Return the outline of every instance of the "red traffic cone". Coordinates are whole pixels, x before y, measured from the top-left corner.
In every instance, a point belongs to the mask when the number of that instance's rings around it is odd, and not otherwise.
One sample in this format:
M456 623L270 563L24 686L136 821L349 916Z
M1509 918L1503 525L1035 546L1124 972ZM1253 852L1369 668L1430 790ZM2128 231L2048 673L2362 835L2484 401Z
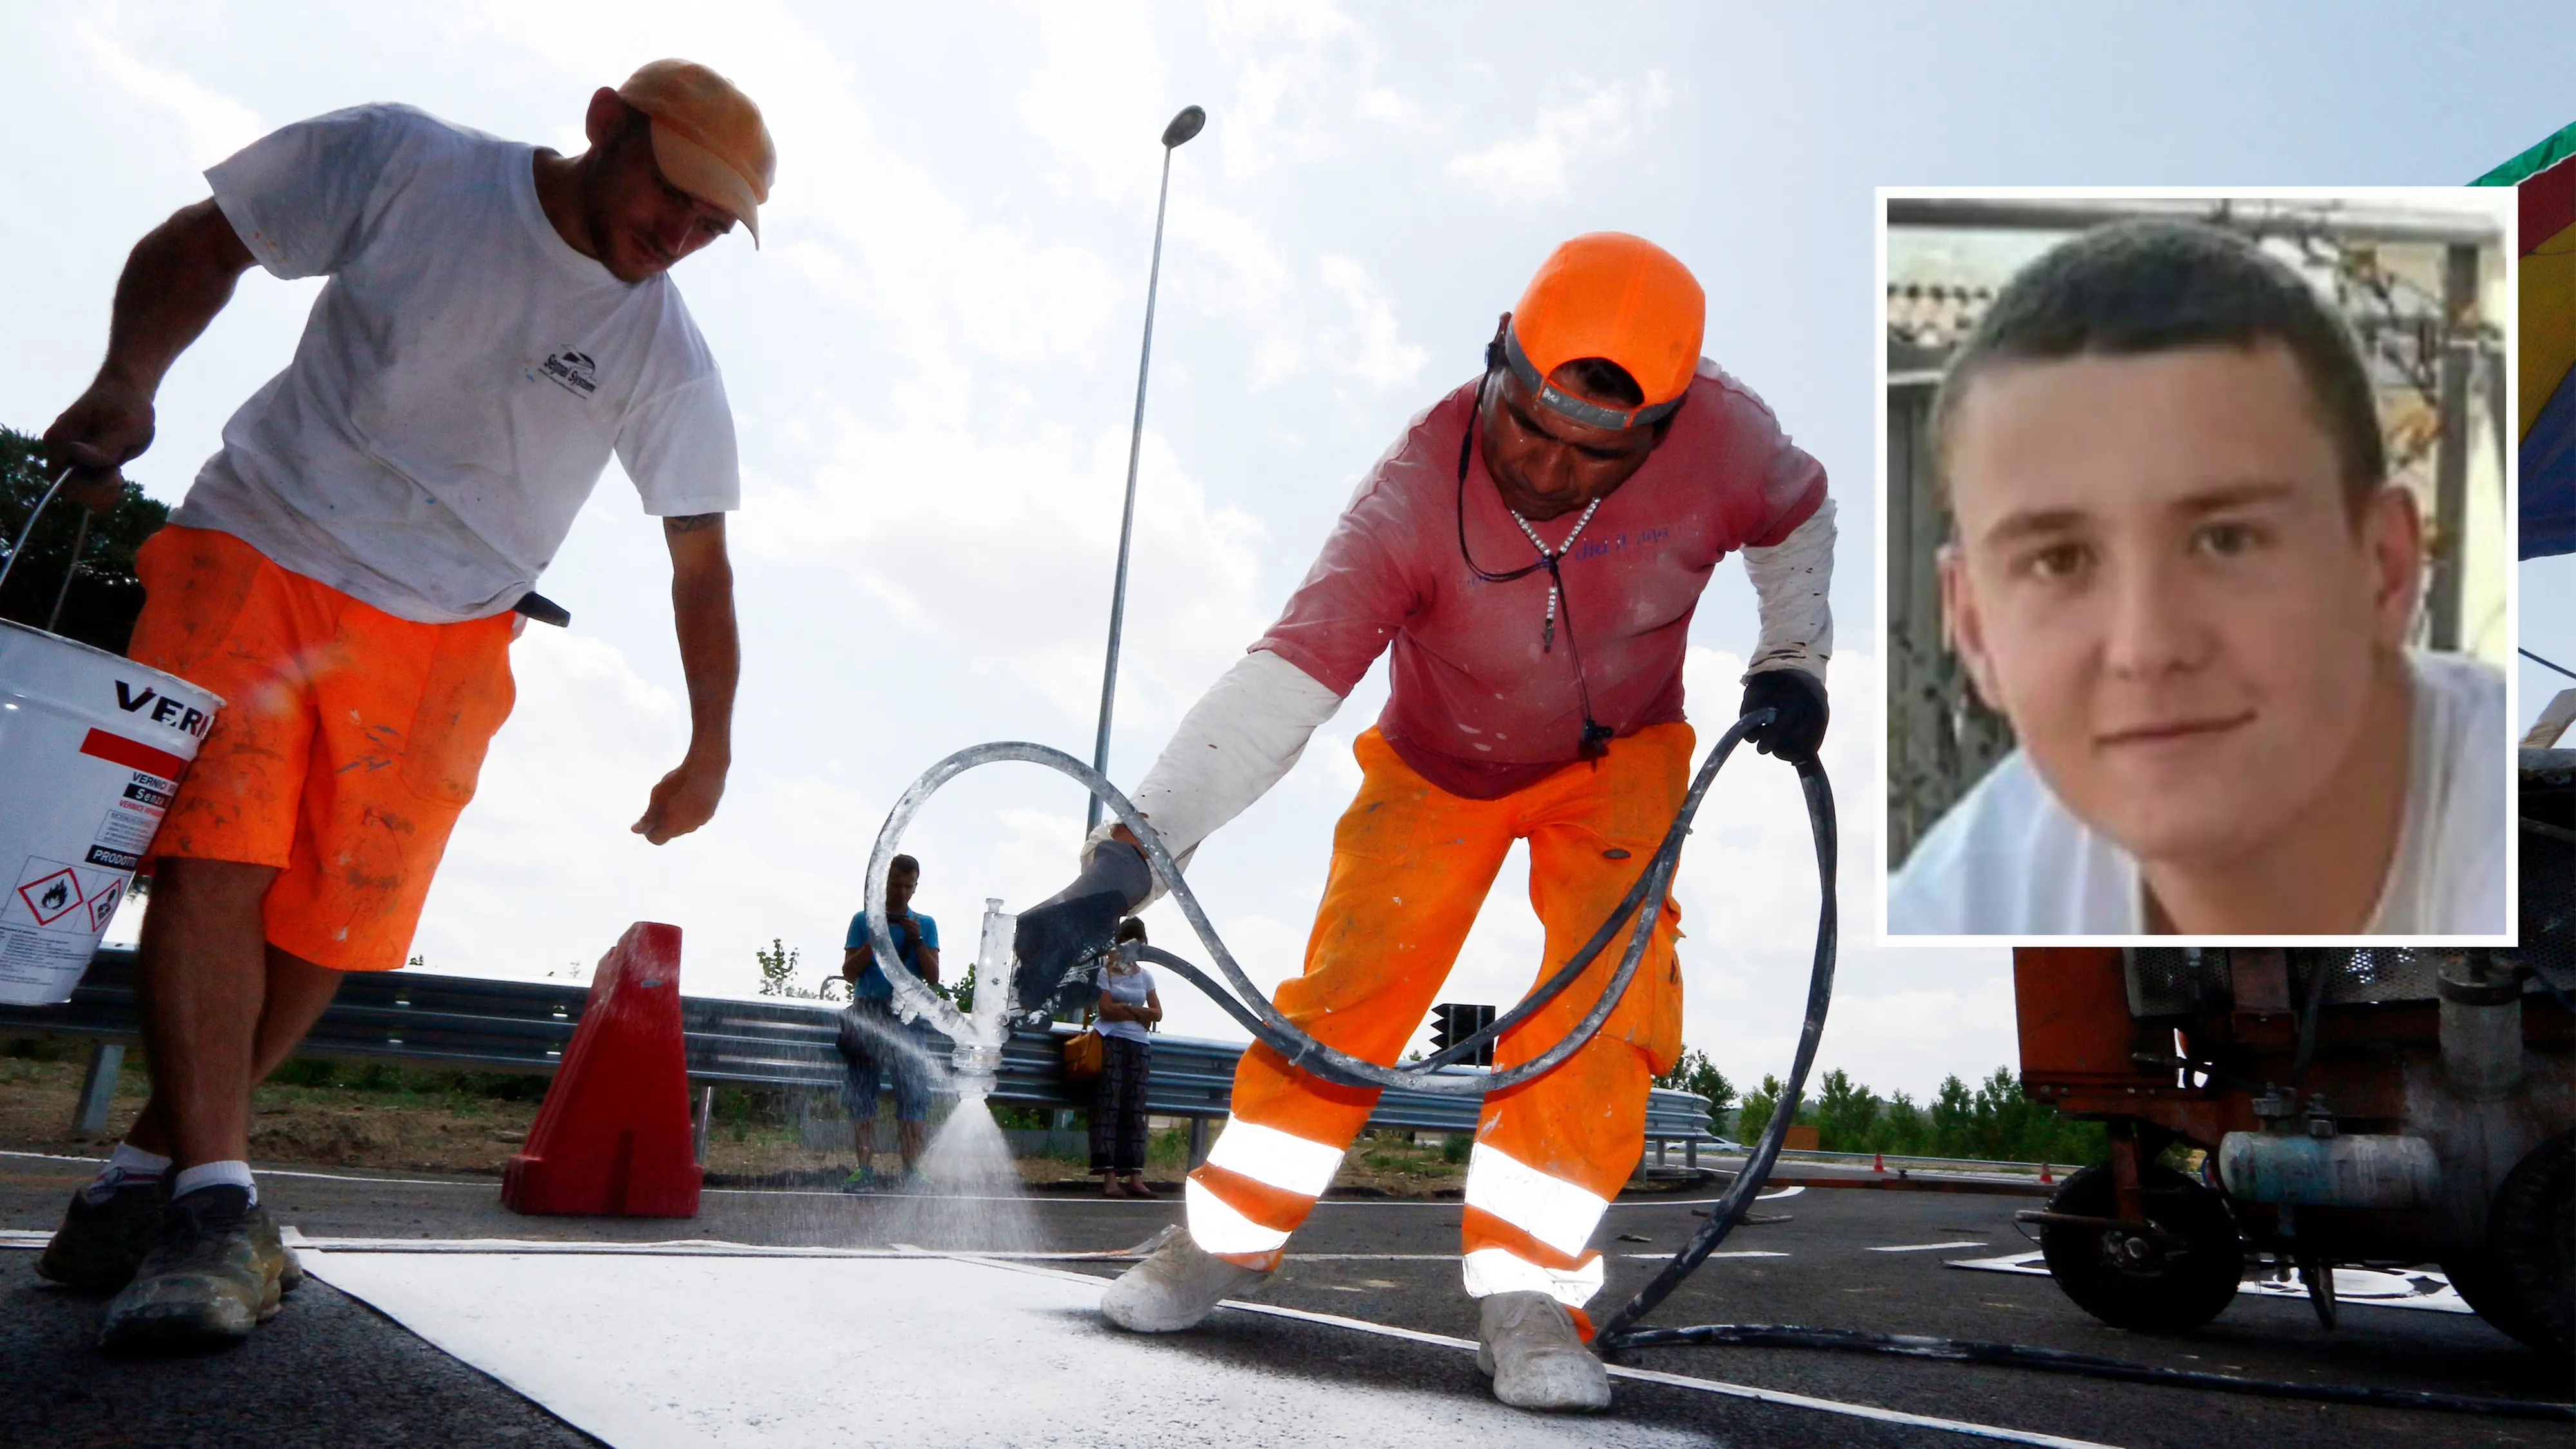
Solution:
M507 1207L525 1214L617 1214L648 1217L694 1217L698 1211L702 1173L693 1155L679 990L680 930L670 925L637 922L601 961L581 1016L521 1153L506 1163L501 1198Z
M2054 1184L2055 1180L2051 1172L2049 1163L2042 1163L2039 1179L2041 1184L2046 1185Z
M1883 1153L1874 1153L1872 1172L1883 1174L1885 1171Z

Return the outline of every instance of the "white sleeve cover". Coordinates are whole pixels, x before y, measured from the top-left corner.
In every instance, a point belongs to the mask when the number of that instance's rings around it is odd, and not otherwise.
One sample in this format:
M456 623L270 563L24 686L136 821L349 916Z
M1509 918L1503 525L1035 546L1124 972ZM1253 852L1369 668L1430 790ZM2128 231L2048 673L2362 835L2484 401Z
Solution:
M1834 500L1829 496L1820 501L1815 511L1776 546L1743 548L1746 571L1758 597L1759 638L1745 674L1785 668L1801 669L1823 680L1832 645L1832 623L1828 598L1836 537Z
M1314 730L1335 714L1343 698L1279 655L1255 649L1219 678L1187 713L1166 748L1130 796L1180 864L1186 865L1197 845L1260 798L1295 765ZM1105 821L1092 839L1103 839L1117 822ZM1159 880L1149 901L1163 894Z

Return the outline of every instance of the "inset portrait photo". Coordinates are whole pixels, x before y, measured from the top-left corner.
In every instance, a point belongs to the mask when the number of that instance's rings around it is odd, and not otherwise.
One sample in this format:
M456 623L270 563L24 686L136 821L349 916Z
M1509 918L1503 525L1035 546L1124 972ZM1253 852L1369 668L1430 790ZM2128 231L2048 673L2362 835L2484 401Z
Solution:
M1889 675L1885 927L1892 943L1998 939L2510 944L2515 864L2512 792L2514 215L2508 190L2427 188L2313 192L1883 191L1882 611Z

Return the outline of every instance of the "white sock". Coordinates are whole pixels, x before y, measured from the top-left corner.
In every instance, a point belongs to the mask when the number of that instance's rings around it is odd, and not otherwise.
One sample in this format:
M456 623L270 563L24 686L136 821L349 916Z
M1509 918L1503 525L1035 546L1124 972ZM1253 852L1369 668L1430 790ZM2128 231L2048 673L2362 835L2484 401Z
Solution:
M170 1157L145 1151L124 1142L119 1142L113 1150L107 1166L109 1172L121 1171L127 1179L146 1179L166 1174L173 1164Z
M81 1189L81 1195L93 1205L104 1204L126 1184L155 1181L171 1168L171 1158L147 1152L121 1142L114 1149L106 1167Z
M215 1185L234 1185L244 1188L249 1194L249 1205L256 1206L258 1201L257 1188L246 1162L238 1160L228 1160L195 1165L179 1171L173 1181L172 1194L174 1199L200 1188Z

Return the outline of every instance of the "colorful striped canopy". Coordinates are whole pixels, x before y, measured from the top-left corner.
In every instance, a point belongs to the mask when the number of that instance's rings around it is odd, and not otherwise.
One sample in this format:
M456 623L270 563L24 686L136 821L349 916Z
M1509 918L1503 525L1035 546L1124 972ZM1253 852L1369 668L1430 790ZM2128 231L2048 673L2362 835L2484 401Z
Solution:
M2517 366L2520 438L2520 558L2576 553L2576 376L2576 249L2576 125L2570 125L2481 177L2474 185L2517 187L2519 333Z

